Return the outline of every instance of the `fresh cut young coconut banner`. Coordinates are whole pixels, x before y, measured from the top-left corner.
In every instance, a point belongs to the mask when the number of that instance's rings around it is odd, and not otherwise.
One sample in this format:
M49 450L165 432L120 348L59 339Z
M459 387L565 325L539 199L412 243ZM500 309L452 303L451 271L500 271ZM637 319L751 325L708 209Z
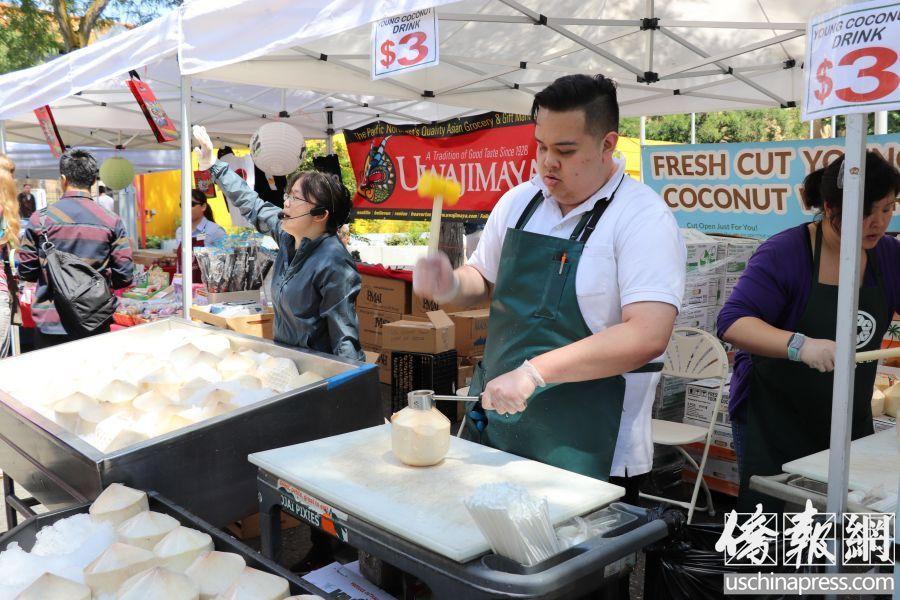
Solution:
M843 154L844 138L755 143L646 146L642 150L642 170L644 183L660 194L675 215L680 227L697 229L707 233L739 235L758 238L767 238L790 227L812 220L816 212L806 210L801 195L802 182L808 173L826 166ZM900 133L868 137L868 149L877 152L893 165L900 167ZM889 230L900 231L900 209L896 208Z
M356 129L343 131L357 184L354 202L355 215L364 218L427 220L431 216L432 199L419 197L417 190L419 178L426 169L459 182L463 191L459 202L452 207L444 206L444 218L471 221L484 221L500 197L509 189L529 179L536 173L534 126L529 116L492 112L431 124L397 126L379 121Z

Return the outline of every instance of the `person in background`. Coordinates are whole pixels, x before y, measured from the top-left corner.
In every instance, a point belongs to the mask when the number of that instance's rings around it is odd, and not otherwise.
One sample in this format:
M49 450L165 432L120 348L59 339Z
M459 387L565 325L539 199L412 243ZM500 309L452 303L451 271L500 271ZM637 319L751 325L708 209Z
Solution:
M219 225L215 221L212 209L205 194L201 190L193 189L191 195L192 238L195 240L202 240L206 246L212 245L226 236L225 230ZM176 239L180 241L182 238L182 228L180 225L176 232Z
M99 188L99 194L97 198L97 203L106 210L112 213L116 213L115 208L115 199L106 193L110 190L105 186L101 185Z
M749 489L750 476L780 474L784 463L830 448L830 440L841 229L844 157L808 175L803 183L803 198L808 208L819 210L819 218L772 236L758 248L718 316L718 337L738 348L732 380L729 408L740 474L738 510L751 513L760 502L768 512L780 511L784 503ZM871 150L866 156L863 229L856 351L877 350L895 311L900 310L900 240L885 235L896 206L900 185L899 170ZM871 402L877 362L856 365L851 434L854 440L873 433Z
M59 251L71 254L81 259L106 277L111 289L120 289L131 285L133 274L132 248L124 225L121 219L105 210L94 201L90 191L98 177L98 166L94 157L86 151L72 148L61 156L59 164L62 197L50 207L33 213L27 224L19 257L19 276L26 281L38 282L36 296L32 310L37 329L35 343L39 349L77 339L65 330L54 306L52 292L49 288L44 267L45 258L41 243L43 231ZM94 334L108 332L110 323L95 330Z
M200 169L209 170L223 194L259 232L270 235L278 244L278 251L273 268L272 301L275 313L274 341L298 348L307 348L349 359L365 361L360 344L355 300L361 288L361 279L347 250L337 236L338 229L348 221L352 206L349 193L337 177L317 172L297 172L288 178L283 210L271 203L265 201L222 161L214 159L212 143L203 127L195 126L193 132L199 147Z
M22 188L22 192L17 196L19 218L23 221L27 221L36 209L36 201L35 197L31 192L31 184L25 183Z
M0 269L0 358L5 357L9 351L9 334L11 317L16 299L15 289L10 288L16 284L11 280L10 251L18 245L20 224L18 216L21 204L16 196L16 188L14 180L15 165L6 155L0 154L0 259L3 263Z

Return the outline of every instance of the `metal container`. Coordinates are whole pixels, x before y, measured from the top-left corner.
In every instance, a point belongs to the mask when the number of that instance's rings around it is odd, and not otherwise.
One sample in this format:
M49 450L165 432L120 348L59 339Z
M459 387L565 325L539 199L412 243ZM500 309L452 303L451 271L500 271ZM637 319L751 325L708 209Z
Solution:
M50 510L92 500L110 483L119 482L140 489L155 490L217 527L257 512L256 469L246 458L251 453L326 437L380 424L383 418L376 366L278 345L273 342L178 319L169 319L29 353L0 361L0 386L19 377L54 376L54 365L86 356L107 362L113 349L124 344L139 346L143 340L189 328L207 329L229 337L235 350L250 349L293 360L302 371L313 370L325 379L106 455L22 401L0 390L0 468Z

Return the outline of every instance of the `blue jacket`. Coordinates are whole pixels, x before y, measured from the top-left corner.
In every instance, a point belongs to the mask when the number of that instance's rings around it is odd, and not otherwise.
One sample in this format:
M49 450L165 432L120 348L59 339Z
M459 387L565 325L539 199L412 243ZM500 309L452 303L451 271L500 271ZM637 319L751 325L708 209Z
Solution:
M304 238L297 250L293 236L282 231L281 222L278 216L280 208L261 199L240 176L231 171L225 162L217 161L210 171L225 196L258 231L272 236L279 248L273 268L272 299L275 314L274 327L274 338L277 342L301 348L307 348L345 358L364 361L364 355L360 345L355 300L360 291L361 279L352 258L335 234L326 233L314 240Z

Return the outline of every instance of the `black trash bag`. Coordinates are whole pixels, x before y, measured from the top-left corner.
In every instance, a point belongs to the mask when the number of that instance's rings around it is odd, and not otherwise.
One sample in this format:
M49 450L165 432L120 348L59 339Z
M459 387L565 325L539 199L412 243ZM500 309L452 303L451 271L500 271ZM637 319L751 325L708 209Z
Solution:
M732 573L784 572L789 573L803 572L790 568L774 567L726 566L723 554L714 548L724 529L722 524L687 524L682 512L680 517L673 517L676 521L680 520L669 537L645 549L644 598L656 600L717 600L729 597L724 594L724 573ZM758 597L770 600L787 599L785 595L772 594ZM781 540L777 541L776 556L781 556ZM667 511L667 517L673 519L672 513L681 511ZM749 599L755 596L743 595L741 599Z

